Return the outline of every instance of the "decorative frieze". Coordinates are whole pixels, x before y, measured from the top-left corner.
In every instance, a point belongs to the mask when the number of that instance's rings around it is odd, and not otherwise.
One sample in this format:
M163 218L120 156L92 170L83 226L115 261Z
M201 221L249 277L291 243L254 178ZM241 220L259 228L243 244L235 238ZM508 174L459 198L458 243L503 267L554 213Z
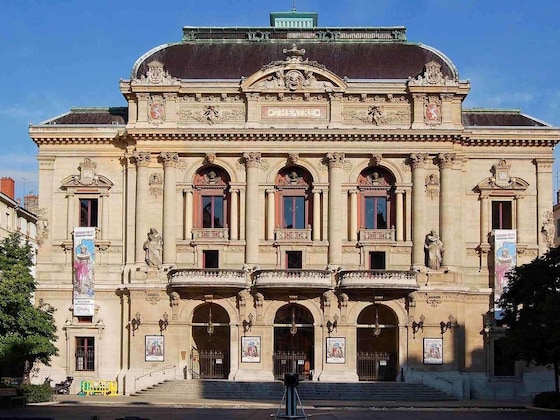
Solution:
M245 122L245 108L239 108L222 110L220 106L213 104L211 104L203 107L195 108L191 106L180 106L177 115L179 122L195 122L204 123L209 125L218 124L229 122Z

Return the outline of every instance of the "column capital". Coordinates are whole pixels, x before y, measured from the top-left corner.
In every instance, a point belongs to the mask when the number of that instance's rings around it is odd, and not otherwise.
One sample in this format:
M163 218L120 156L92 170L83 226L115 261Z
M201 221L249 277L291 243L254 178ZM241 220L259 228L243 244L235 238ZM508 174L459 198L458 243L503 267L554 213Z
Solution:
M329 168L342 168L345 162L345 154L342 152L330 152L326 154L326 158L329 166Z
M454 153L440 153L437 158L438 158L439 165L441 169L447 169L452 168L455 162L456 154Z
M273 187L269 188L266 188L265 192L268 194L270 194L275 193L276 189Z
M254 167L259 168L261 163L261 153L259 152L245 152L243 155L244 162L247 168L252 167Z
M349 189L348 192L349 194L353 195L358 193L358 189Z
M163 166L166 167L176 167L178 163L179 159L178 157L178 153L174 152L161 152L159 156L160 160L163 162Z
M132 158L137 167L145 167L149 166L151 158L150 153L148 152L138 152L138 151L133 154Z
M411 165L413 169L422 168L424 168L427 162L428 157L428 153L414 153L410 155L410 159Z

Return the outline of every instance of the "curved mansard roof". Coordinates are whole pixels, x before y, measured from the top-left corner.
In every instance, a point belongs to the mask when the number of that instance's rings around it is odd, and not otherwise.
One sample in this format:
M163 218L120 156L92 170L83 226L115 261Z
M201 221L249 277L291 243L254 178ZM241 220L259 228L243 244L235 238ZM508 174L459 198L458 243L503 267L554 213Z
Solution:
M452 62L443 54L435 49L422 44L407 42L404 33L404 28L340 28L287 29L271 28L184 28L184 40L178 43L162 45L151 50L138 59L132 70L132 78L140 78L145 75L148 69L147 64L155 60L162 63L169 76L181 79L240 79L251 75L267 64L283 58L283 50L289 48L294 44L300 49L305 49L305 58L319 63L340 77L346 77L350 79L407 79L421 74L426 63L433 61L440 64L443 76L453 80L458 80L458 73Z

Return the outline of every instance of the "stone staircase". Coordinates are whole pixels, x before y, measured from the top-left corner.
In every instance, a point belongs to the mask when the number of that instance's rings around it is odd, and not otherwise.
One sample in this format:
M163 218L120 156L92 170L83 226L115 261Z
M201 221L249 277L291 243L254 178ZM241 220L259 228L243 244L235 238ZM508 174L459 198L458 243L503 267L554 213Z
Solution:
M205 400L260 401L281 401L284 391L283 381L267 382L247 382L220 380L175 380L162 382L131 395L141 397L160 398L167 401L176 399L178 403L190 400ZM450 401L457 398L420 383L392 382L366 382L350 383L308 382L300 382L297 388L298 394L303 402L308 401L334 400L343 401Z

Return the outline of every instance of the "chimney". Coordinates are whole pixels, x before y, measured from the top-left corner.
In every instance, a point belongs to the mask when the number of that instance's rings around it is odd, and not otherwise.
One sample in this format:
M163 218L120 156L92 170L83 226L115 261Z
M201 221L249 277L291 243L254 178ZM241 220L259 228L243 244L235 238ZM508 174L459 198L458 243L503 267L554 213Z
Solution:
M13 200L14 198L15 200L15 182L12 178L8 177L2 177L0 180L0 191L5 194Z

